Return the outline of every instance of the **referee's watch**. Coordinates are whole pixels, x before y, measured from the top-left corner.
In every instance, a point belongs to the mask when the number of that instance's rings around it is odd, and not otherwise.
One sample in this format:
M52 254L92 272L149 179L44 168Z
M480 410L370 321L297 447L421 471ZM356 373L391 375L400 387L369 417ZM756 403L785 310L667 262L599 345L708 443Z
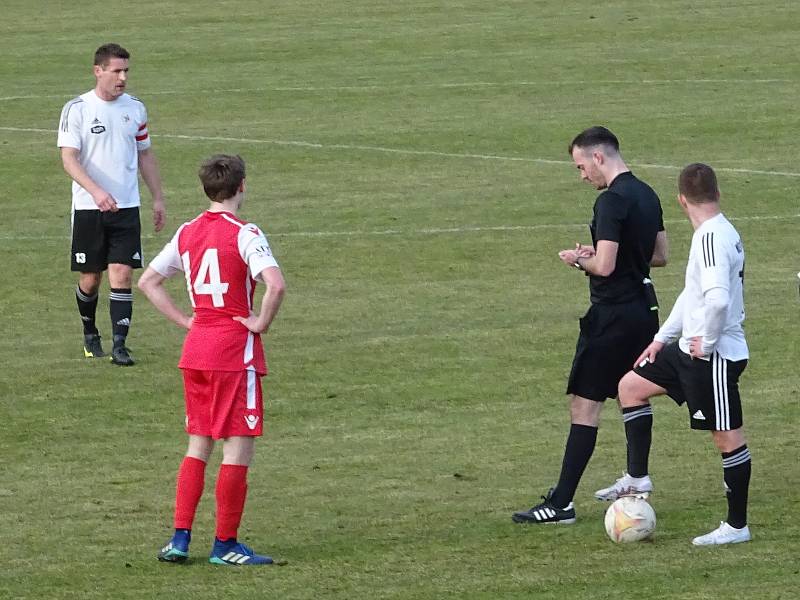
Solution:
M580 257L576 257L576 259L574 263L574 267L581 271L586 271L586 269L581 265L579 261Z

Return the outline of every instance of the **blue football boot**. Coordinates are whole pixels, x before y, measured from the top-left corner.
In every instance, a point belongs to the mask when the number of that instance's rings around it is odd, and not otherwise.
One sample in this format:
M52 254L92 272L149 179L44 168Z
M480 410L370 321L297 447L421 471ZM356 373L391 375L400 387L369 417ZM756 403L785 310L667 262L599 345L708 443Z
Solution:
M191 540L191 531L187 529L176 529L175 533L167 545L162 548L157 557L159 561L166 562L182 563L186 561L188 557L189 544Z
M271 556L258 555L249 547L235 539L224 541L215 538L214 544L209 559L210 563L215 564L236 566L265 565L273 564L273 560Z

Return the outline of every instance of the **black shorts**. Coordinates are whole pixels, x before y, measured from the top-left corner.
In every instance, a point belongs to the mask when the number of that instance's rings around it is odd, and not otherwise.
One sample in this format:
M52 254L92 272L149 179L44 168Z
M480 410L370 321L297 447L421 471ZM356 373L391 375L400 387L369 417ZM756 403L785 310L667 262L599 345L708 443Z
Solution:
M665 389L668 395L679 405L686 403L689 412L691 429L725 431L739 429L743 423L741 401L738 386L738 379L747 366L747 360L735 361L726 360L715 351L709 360L695 359L681 351L676 341L665 346L657 355L653 363L647 362L633 369L640 376Z
M93 210L74 210L72 221L71 271L95 273L105 271L110 263L126 264L134 268L141 268L143 263L141 244L141 228L138 207L121 209L116 212Z
M643 297L631 302L619 304L593 304L580 320L580 333L567 387L567 394L573 394L599 402L616 397L619 381L632 367L634 362L651 341L658 329L658 312L650 310Z

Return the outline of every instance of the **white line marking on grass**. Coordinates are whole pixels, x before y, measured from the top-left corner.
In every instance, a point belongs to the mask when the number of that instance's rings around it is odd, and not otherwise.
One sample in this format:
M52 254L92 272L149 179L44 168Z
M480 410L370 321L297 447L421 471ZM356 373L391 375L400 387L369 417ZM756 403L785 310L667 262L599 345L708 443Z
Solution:
M206 93L213 94L266 92L293 92L360 91L389 91L407 89L456 89L510 87L540 87L606 85L633 85L708 84L752 84L759 85L777 83L796 83L796 80L780 78L748 79L722 78L701 78L697 79L649 79L569 80L519 81L499 82L482 81L470 82L410 83L317 86L285 86L217 89ZM22 94L0 97L0 101L9 101L75 97L79 94ZM188 95L197 93L193 90L153 90L142 93L143 96L167 95Z
M425 228L408 230L396 229L373 230L325 231L266 232L268 237L353 237L398 236L460 234L491 232L503 232L532 231L550 229L588 229L588 223L543 223L530 225L467 226L461 227L437 228ZM51 240L70 240L70 235L50 235L40 236L0 234L0 241L28 241ZM800 213L787 215L760 215L737 217L728 217L732 221L766 221L787 220L800 218ZM666 225L686 224L686 219L665 220ZM141 239L157 239L153 234L143 234Z
M446 158L459 158L534 163L539 164L572 165L572 161L527 157L521 157L487 154L443 152L430 150L418 150L366 145L346 144L324 144L312 142L293 140L280 140L218 136L187 135L179 134L163 134L152 134L151 137L192 141L215 141L299 147L326 150L349 150L419 156L430 156ZM717 167L715 171L735 174L779 176L795 178L800 177L800 173L794 172L773 171L741 168ZM684 167L648 163L630 162L631 167L641 168L660 169L679 171ZM36 128L27 128L5 127L0 126L0 131L56 134L55 130Z

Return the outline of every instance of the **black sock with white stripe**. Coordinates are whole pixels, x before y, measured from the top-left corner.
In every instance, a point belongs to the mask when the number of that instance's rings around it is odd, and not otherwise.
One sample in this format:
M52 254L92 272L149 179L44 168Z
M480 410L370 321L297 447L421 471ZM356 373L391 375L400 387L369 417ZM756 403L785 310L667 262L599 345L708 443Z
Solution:
M650 404L624 408L622 412L627 442L627 472L633 477L643 477L649 473L648 467L649 455L652 438L653 412Z
M751 473L751 458L748 446L744 445L739 448L730 452L723 452L722 457L724 477L724 481L727 489L726 493L728 505L727 523L733 527L740 529L747 524L747 508L749 488Z
M96 323L96 310L98 302L98 294L90 295L83 292L78 285L76 288L76 299L79 312L83 325L84 335L98 334Z
M110 302L110 315L111 317L114 346L124 345L130 325L132 316L132 309L133 297L131 288L111 288L109 296Z
M570 430L566 444L560 477L555 489L552 494L551 501L556 508L565 508L572 500L583 473L593 453L596 443L598 428L585 425L572 424Z

